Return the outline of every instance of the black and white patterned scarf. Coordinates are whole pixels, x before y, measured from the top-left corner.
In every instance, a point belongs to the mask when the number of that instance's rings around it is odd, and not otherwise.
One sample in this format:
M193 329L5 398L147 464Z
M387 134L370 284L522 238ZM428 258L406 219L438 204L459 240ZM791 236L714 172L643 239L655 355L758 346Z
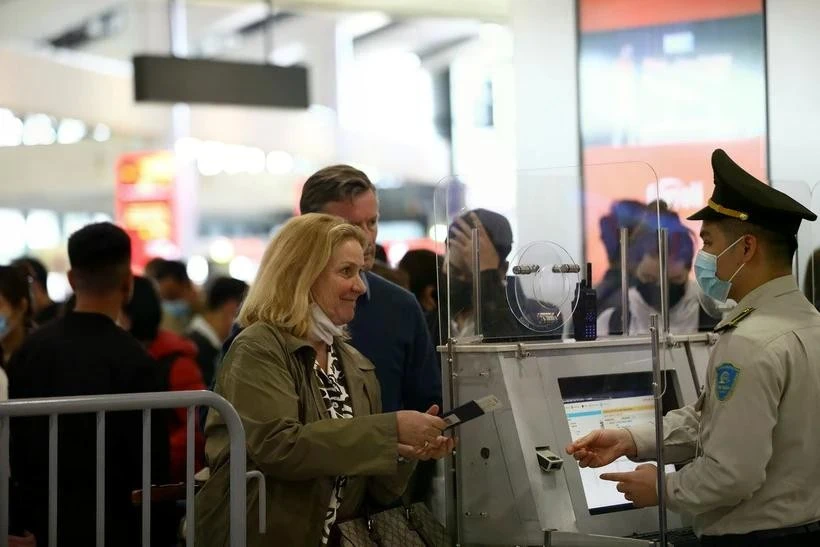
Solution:
M345 386L345 380L342 368L337 366L337 359L333 347L329 345L327 373L321 368L317 360L314 365L314 370L319 382L319 387L323 400L331 419L345 419L354 417L349 395ZM330 503L326 513L322 536L322 545L327 545L331 528L336 521L338 510L341 504L344 490L347 480L347 476L339 476L335 478Z

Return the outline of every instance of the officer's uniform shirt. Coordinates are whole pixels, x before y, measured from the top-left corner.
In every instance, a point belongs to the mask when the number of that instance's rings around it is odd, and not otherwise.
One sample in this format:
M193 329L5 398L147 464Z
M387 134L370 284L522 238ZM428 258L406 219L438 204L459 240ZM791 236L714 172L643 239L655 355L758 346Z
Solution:
M732 315L717 326L721 336L711 355L705 389L696 404L668 413L664 420L664 454L670 464L693 460L678 472L667 475L666 490L668 508L694 516L693 527L697 535L743 534L753 531L794 526L820 520L820 428L816 419L820 414L820 314L805 298L791 275L768 282L751 292L740 302ZM639 459L654 459L654 430L651 426L630 429L637 446Z

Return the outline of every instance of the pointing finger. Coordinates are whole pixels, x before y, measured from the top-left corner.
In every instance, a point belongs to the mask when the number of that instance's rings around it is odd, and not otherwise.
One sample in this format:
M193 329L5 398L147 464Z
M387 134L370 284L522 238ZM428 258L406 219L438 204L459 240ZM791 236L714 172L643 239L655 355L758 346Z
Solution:
M618 482L630 482L632 478L632 474L627 472L628 473L604 473L600 475L600 479L609 481Z

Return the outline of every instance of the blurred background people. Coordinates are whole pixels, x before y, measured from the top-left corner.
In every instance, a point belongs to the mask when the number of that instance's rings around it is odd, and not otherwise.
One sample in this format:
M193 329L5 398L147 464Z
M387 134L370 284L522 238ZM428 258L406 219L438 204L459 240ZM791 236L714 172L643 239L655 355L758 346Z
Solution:
M246 427L248 470L258 469L266 475L267 535L258 534L257 483L248 484L248 546L333 544L334 523L360 515L366 494L385 504L402 495L414 466L412 460L443 456L453 450L453 440L440 436L445 425L435 404L425 413L405 410L383 414L376 366L347 343L344 327L354 318L358 300L367 290L361 274L366 265L365 248L370 243L362 231L331 215L306 214L288 221L269 244L259 272L242 307L239 322L244 328L233 342L218 373L215 391L234 405ZM225 423L217 412L209 412L206 428L206 449L212 473L197 497L197 543L225 545L228 532L228 437Z
M384 278L405 289L409 289L409 280L407 274L402 270L391 267L388 261L385 249L382 245L376 244L375 260L371 271L376 274Z
M20 268L12 266L0 266L0 352L2 367L6 368L13 355L22 346L27 334L34 328L28 278Z
M409 250L400 261L398 268L406 274L409 282L407 287L416 297L424 313L430 334L434 344L440 343L440 333L438 329L438 304L439 300L438 287L438 271L442 270L443 264L442 258L435 253L425 249Z
M193 318L185 334L197 347L197 361L199 365L203 380L206 386L211 386L221 352L222 344L228 337L248 288L247 282L232 278L222 276L212 281L206 292L204 311Z
M425 313L435 311L438 306L437 273L441 264L438 257L433 251L423 249L409 250L399 262L398 268L407 274L409 282L409 289L415 296Z
M479 244L482 334L485 338L501 338L534 335L533 331L524 326L511 311L507 295L508 287L507 271L509 267L508 257L512 250L513 240L512 228L507 218L496 212L485 209L475 209L464 213L454 220L449 229L448 262L449 280L444 273L441 278L443 286L439 291L439 299L443 303L449 299L450 335L457 338L473 336L475 332L475 308L473 300L472 229L477 227L480 240ZM446 320L447 308L442 304L439 331L440 341L448 338Z
M195 314L199 313L201 305L198 292L188 276L187 267L182 261L173 260L153 259L146 269L146 275L151 278L157 283L163 311L162 324L163 328L179 334L184 334Z
M646 213L641 223L635 228L629 243L629 269L632 273L627 298L628 304L629 334L649 334L650 314L661 314L661 296L659 246L659 227L668 230L668 259L667 272L668 278L670 331L677 333L690 333L713 329L720 317L712 317L701 304L706 298L691 275L695 251L695 238L690 229L683 225L677 213L670 210L661 202L659 218L655 204L651 204L645 208ZM597 327L599 336L623 333L620 294L620 289L613 294L614 301L612 306L599 312Z
M601 281L596 287L597 305L599 311L608 309L618 304L617 300L621 289L621 275L620 230L625 227L628 231L628 237L631 237L635 229L644 219L647 209L645 204L632 200L621 200L613 203L609 213L599 219L599 223L602 242L606 251L608 263L607 268ZM629 271L630 277L633 272Z
M110 223L95 223L76 231L68 241L68 254L71 267L68 277L76 297L76 309L34 331L13 356L8 366L10 399L147 392L163 390L156 380L155 363L138 341L116 324L125 305L132 297L131 240L122 229ZM93 545L95 540L96 498L94 485L96 474L96 417L92 414L61 416L59 421L58 500L58 539L60 545ZM141 486L142 412L111 412L106 419L106 467L105 518L106 546L140 545L140 512L131 504L131 492ZM11 458L12 480L19 495L13 502L19 509L16 528L33 532L39 545L48 545L48 417L11 419ZM152 478L157 485L168 482L168 434L163 412L154 412L152 423ZM156 514L152 537L154 545L166 545L173 540L172 526Z
M123 307L123 313L120 319L121 326L135 337L146 349L155 362L155 377L159 391L206 390L197 360L197 349L193 342L171 331L160 328L162 312L159 296L153 282L146 277L134 276L133 298ZM185 482L187 437L187 409L179 408L169 415L168 427L170 450L170 481L175 482ZM204 456L204 439L201 434L200 427L195 427L195 472L203 468Z
M12 265L21 268L27 275L30 281L30 287L31 305L33 312L33 319L36 324L41 325L46 323L59 316L61 304L53 301L49 295L47 287L48 271L42 262L35 258L31 257L22 257L12 262Z

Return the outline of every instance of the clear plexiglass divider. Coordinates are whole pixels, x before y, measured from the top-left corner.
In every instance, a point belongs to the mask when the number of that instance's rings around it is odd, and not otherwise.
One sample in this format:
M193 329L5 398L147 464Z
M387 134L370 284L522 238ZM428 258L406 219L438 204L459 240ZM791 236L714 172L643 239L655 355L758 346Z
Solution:
M801 288L806 296L816 306L820 310L820 220L802 224L798 237L798 255L795 261L795 268L798 274ZM812 212L820 217L820 182L811 185L811 199L808 205Z
M812 222L804 220L801 224L797 236L797 249L795 253L793 264L793 272L801 289L808 299L816 305L820 302L820 274L815 267L816 252L820 246L820 228L817 221ZM814 213L820 216L820 190L817 185L802 181L790 181L784 183L774 182L774 187L789 195Z
M641 266L648 280L657 282L640 288L646 298L661 302L660 216L657 177L651 165L639 161L518 171L505 180L486 181L485 177L451 176L439 182L434 196L435 238L444 243L445 253L439 273L439 342L507 342L573 339L586 340L621 334L647 334L647 329L629 327L646 320L639 310L624 309L623 302L629 302L639 257L651 257ZM607 192L586 193L584 181L596 179L595 188L607 187ZM629 221L623 221L618 211L629 208Z

